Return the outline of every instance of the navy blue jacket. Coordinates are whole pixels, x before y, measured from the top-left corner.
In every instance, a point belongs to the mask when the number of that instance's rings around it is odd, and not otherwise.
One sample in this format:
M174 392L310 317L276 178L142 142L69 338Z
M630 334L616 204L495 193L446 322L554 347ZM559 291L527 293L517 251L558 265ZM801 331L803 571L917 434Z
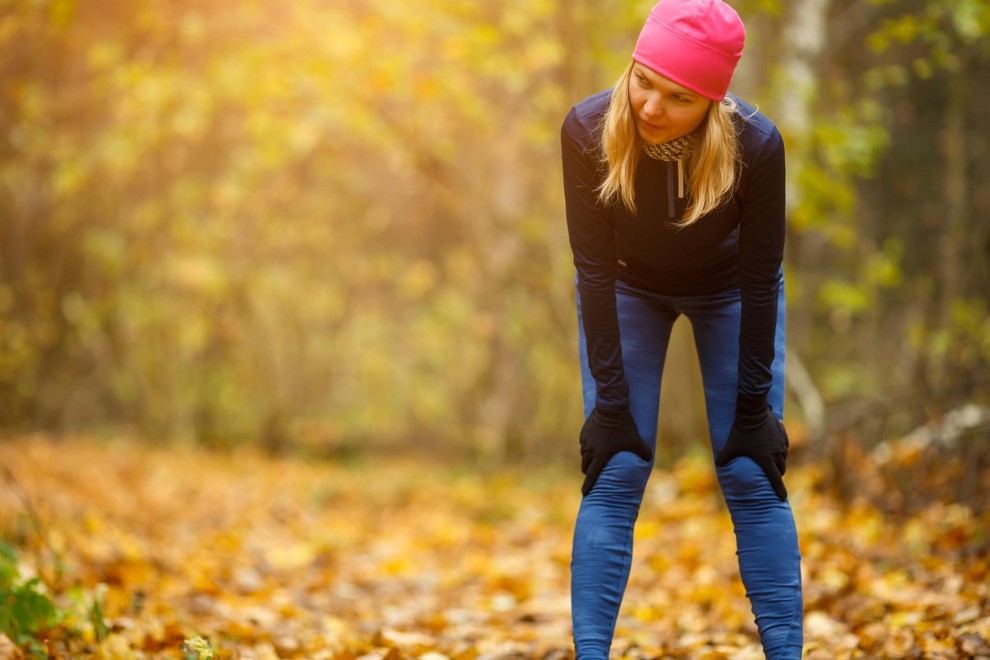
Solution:
M628 385L624 375L616 310L615 283L617 279L634 287L662 294L690 296L719 293L739 287L742 304L738 399L755 413L764 412L770 387L785 232L785 166L783 139L774 124L750 105L736 98L740 110L734 118L742 157L736 190L729 201L688 227L679 228L672 222L684 212L685 200L676 200L674 220L670 216L668 177L676 164L640 157L635 180L637 215L631 215L621 202L605 207L598 201L596 192L607 171L600 161L600 125L612 92L608 89L573 106L561 129L564 185L568 230L575 263L591 371L597 384L596 405L609 410L628 406Z

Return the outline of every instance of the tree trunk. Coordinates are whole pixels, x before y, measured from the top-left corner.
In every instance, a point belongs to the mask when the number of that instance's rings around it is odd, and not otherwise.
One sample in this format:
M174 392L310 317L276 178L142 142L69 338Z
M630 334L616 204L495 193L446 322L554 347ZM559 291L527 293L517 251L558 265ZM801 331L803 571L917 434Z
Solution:
M936 314L934 331L951 333L953 325L953 306L966 290L965 273L966 253L970 235L968 228L968 205L967 152L965 119L967 99L967 80L961 76L953 76L949 83L949 97L945 108L944 127L941 137L941 149L944 157L943 202L945 225L939 247L938 273L940 294ZM936 392L951 374L947 373L949 366L944 353L932 357L929 364L928 383Z
M787 195L788 217L801 200L799 187L794 184L804 166L813 127L812 104L818 92L816 65L827 44L829 0L804 0L789 4L790 9L783 35L783 47L778 56L782 64L782 81L777 92L775 120L787 141L788 178ZM816 285L814 273L818 270L813 266L824 258L825 240L814 234L791 234L789 241L789 254L809 269L804 284L806 289L813 290ZM822 401L807 370L800 369L798 373L800 388L796 392L798 401L811 432L817 435L824 432L824 410L818 407ZM813 305L803 305L794 309L788 315L788 334L791 346L802 346L810 331L810 324Z

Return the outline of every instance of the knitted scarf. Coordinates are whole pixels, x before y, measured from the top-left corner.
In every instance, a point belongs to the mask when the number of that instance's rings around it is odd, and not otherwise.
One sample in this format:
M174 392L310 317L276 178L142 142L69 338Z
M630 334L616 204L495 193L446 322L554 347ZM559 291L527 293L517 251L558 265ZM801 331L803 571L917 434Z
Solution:
M697 132L693 132L661 144L651 144L644 141L642 144L644 152L653 159L670 162L689 158L693 151L697 140Z

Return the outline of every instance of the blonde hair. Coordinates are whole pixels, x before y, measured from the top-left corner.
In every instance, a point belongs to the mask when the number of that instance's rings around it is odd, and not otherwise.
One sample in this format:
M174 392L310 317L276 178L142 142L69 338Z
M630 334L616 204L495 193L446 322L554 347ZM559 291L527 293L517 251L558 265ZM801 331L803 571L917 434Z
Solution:
M732 116L737 110L736 103L727 96L722 102L711 102L708 113L699 128L699 138L687 164L687 184L690 191L690 202L679 225L683 227L692 224L724 203L734 190L739 150ZM602 121L601 158L607 169L607 175L598 190L599 202L609 205L620 200L632 215L636 213L634 182L642 145L630 107L628 88L635 62L631 61L614 88L609 105Z

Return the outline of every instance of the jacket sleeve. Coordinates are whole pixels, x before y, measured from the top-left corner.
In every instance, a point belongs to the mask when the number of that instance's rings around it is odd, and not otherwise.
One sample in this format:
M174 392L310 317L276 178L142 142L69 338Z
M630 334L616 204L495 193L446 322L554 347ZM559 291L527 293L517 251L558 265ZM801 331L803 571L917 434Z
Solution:
M737 422L746 425L747 419L764 418L767 410L767 396L772 383L771 365L774 359L779 293L782 280L782 265L785 235L785 160L783 139L775 127L745 171L739 192L741 209L738 261L742 304L739 369L737 396Z
M572 108L561 129L562 157L567 226L577 274L578 295L590 369L596 383L596 406L601 409L614 410L628 407L628 385L624 374L615 294L616 256L614 231L605 211L597 199L596 191L602 176L595 148L594 130L585 126Z

